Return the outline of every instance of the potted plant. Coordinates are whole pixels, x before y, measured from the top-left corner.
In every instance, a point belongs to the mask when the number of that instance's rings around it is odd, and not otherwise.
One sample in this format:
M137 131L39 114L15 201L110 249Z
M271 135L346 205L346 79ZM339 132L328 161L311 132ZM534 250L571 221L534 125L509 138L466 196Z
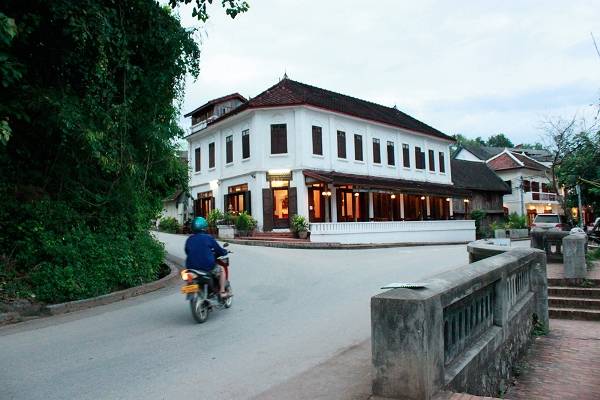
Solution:
M235 235L235 219L231 212L227 212L223 214L223 218L217 221L218 234L219 238L224 239L233 239Z
M298 215L294 215L291 220L291 230L295 233L298 238L302 239L306 239L308 236L309 224L305 217Z
M208 214L206 220L207 218L208 228L208 233L212 235L217 235L218 231L217 226L220 221L223 220L224 216L222 212L218 209L212 209Z
M238 215L235 220L235 225L237 232L239 236L251 236L256 226L256 221L250 214L244 211Z

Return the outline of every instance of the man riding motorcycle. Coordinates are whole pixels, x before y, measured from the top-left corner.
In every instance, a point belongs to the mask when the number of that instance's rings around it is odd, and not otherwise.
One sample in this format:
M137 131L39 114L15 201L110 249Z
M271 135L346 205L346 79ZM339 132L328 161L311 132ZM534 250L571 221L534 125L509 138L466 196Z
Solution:
M208 226L206 219L202 217L196 217L192 222L192 231L195 233L187 239L185 246L185 251L187 256L186 261L186 268L204 271L208 273L214 273L218 267L220 294L221 298L225 298L229 295L225 290L225 284L226 276L224 268L220 265L216 265L216 257L227 255L227 250L223 249L216 241L213 237L206 233Z

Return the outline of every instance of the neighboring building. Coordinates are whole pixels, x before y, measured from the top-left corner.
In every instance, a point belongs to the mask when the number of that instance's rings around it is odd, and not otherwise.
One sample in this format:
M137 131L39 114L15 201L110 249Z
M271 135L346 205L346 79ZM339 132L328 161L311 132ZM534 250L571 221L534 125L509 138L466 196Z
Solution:
M552 161L552 154L546 150L525 149L518 147L512 149L484 146L479 147L466 145L460 145L454 155L455 159L475 162L486 163L510 186L512 192L504 196L504 206L508 213L515 212L520 215L527 215L529 224L531 224L536 215L540 213L563 213L559 203L558 198L552 187L550 166Z
M452 179L455 187L468 190L472 193L471 197L465 199L453 198L453 207L455 218L460 219L469 219L469 215L472 210L481 210L486 212L485 225L495 222L499 222L503 220L505 213L503 206L503 196L511 192L510 187L485 163L478 161L470 161L454 159L451 161L452 175Z
M452 198L470 198L470 191L453 186L449 145L454 142L452 138L398 110L283 78L280 82L248 101L236 94L233 100L240 100L239 106L218 117L206 112L206 107L218 107L223 98L212 101L186 115L192 117L191 133L188 137L191 170L190 189L198 215L205 215L213 208L234 212L248 211L256 218L261 230L288 229L291 215L297 214L309 217L314 236L322 232L342 229L340 223L361 222L424 221L422 225L411 225L411 229L436 230L425 220L449 220L453 218ZM359 229L366 234L384 225L345 225L343 229L349 233ZM446 225L435 224L437 231L452 231L454 227L465 227L467 221L448 221ZM445 241L462 241L460 234L455 232L445 236ZM404 225L388 225L384 229L409 229ZM443 239L441 234L431 232L432 241Z
M161 213L161 218L168 217L172 217L176 219L179 224L183 224L189 217L190 212L189 207L190 199L188 194L182 190L176 190L175 192L163 200L163 209ZM187 166L188 160L188 151L179 151L179 160Z
M562 213L557 196L552 187L550 168L525 155L506 150L487 161L487 165L495 171L511 188L511 193L504 196L504 206L509 213L516 212L520 215L527 215L529 224L531 224L536 215L542 213Z
M484 162L506 150L516 153L523 154L548 167L550 167L552 162L553 156L548 150L542 149L527 149L517 146L513 148L483 146L460 145L456 150L453 157L456 159L460 159L470 161L477 161Z

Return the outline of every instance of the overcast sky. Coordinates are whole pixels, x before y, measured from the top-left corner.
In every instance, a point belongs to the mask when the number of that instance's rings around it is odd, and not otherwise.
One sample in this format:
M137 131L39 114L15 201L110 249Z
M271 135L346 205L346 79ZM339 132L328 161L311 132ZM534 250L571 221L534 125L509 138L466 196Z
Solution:
M188 112L210 99L234 92L247 96L255 96L278 81L286 71L291 79L390 106L396 105L399 109L448 134L460 133L472 137L504 133L515 143L539 141L541 120L550 116L590 115L600 96L600 59L595 50L590 31L600 43L600 3L596 1L459 1L336 1L248 0L251 10L232 20L221 11L218 0L209 8L211 17L205 25L193 20L189 7L178 9L185 26L199 26L201 31L201 73L196 81L188 80L183 112Z

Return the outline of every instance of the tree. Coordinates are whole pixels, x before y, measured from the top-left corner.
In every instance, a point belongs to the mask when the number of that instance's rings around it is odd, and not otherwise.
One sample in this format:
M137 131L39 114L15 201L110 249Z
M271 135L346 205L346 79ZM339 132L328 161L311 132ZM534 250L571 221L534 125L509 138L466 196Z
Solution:
M567 196L561 195L561 184L559 178L559 172L566 164L570 164L576 159L575 154L580 150L582 143L582 139L587 135L582 128L581 122L575 117L568 120L561 118L548 119L544 123L544 136L545 148L550 152L552 156L549 176L546 176L552 185L564 214L570 218L572 217L568 210ZM569 190L569 186L564 189Z
M504 134L500 133L500 134L490 136L487 141L487 146L496 147L503 147L510 148L514 147L513 143Z
M192 11L192 16L205 23L209 17L207 9L207 3L211 5L213 0L169 0L169 4L172 8L176 8L180 3L187 4L194 2L195 5ZM226 14L234 18L239 14L248 11L249 5L246 1L232 0L221 0L221 5L225 10Z
M148 233L150 222L162 208L161 199L178 187L187 187L187 171L176 155L176 140L184 134L177 122L186 74L196 76L199 70L199 49L193 38L193 31L184 29L168 7L162 7L154 0L53 0L7 0L1 4L0 22L0 227L0 296L22 296L34 294L43 301L65 301L109 292L156 278L163 258L163 248ZM228 14L234 17L240 10L238 2L222 2ZM206 9L200 8L198 18L206 18Z
M600 130L594 133L582 132L576 135L574 139L573 151L570 156L564 159L556 171L558 184L565 187L566 199L565 198L566 208L577 207L578 203L576 191L574 189L577 184L580 184L582 195L582 200L584 204L592 207L595 213L600 212L600 187L589 183L592 182L600 182Z

